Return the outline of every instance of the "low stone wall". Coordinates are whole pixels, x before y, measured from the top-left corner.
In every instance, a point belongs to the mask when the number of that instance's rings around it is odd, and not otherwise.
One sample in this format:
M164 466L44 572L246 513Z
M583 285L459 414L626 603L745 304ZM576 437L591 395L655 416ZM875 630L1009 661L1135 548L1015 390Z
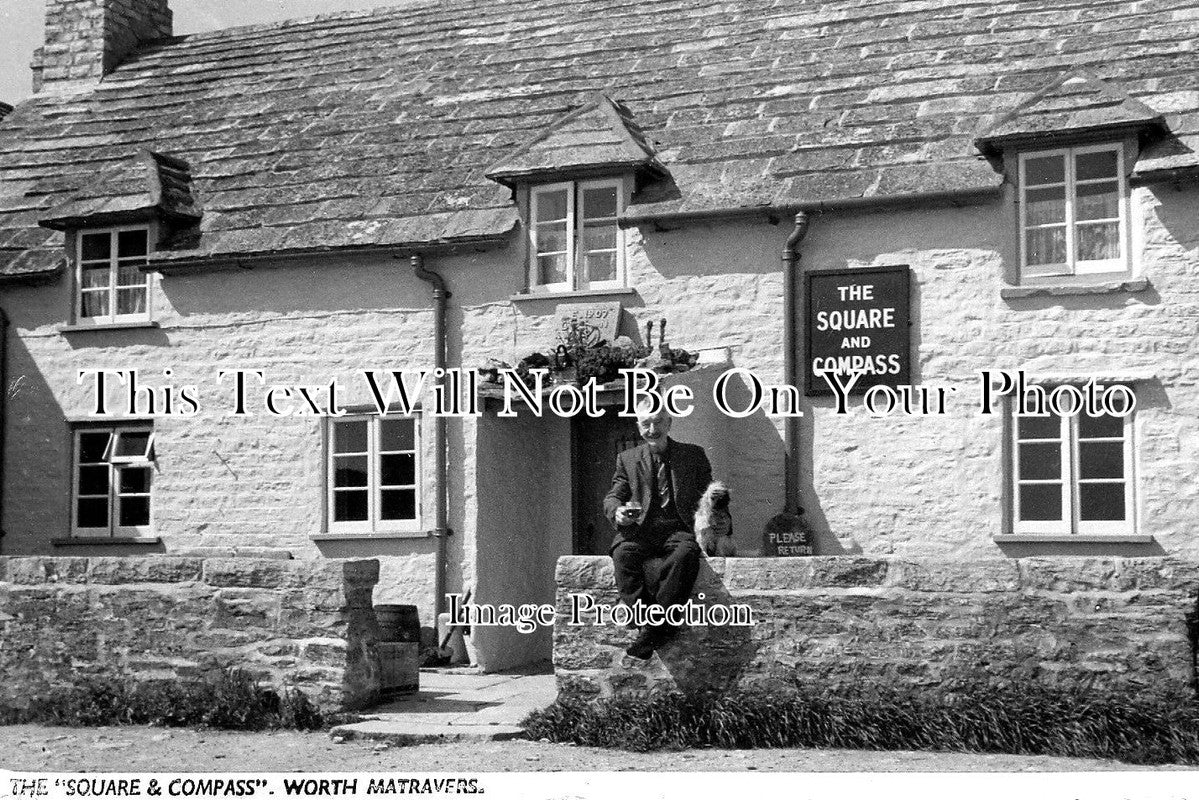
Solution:
M936 685L950 679L972 678L990 681L1187 689L1193 678L1193 656L1186 616L1195 612L1199 563L1157 558L1039 558L961 562L899 558L851 556L780 559L706 559L695 588L710 603L746 603L754 610L754 627L699 627L686 629L644 666L621 666L621 655L635 632L617 627L569 626L570 594L583 593L599 603L617 603L610 558L573 556L558 559L558 617L554 633L554 661L560 691L571 696L608 696L674 688L691 691L753 686L786 687L797 679L833 686Z
M324 711L359 708L377 701L379 694L378 630L371 604L380 566L376 560L345 561L147 556L94 558L0 557L0 702L12 704L39 693L92 676L127 676L133 679L192 678L228 667L239 667L273 686L301 688Z

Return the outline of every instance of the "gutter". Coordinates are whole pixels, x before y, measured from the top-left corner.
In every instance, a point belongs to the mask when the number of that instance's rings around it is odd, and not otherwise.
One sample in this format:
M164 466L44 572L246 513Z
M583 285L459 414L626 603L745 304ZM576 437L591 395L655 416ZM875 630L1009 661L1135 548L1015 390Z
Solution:
M928 204L963 205L989 201L1002 196L1002 184L994 186L966 189L857 197L804 202L714 208L685 211L649 211L623 215L617 219L619 227L626 228L646 224L659 224L747 218L763 218L773 222L794 214L805 212L810 214L852 210L881 208L895 205Z
M506 246L510 237L511 229L505 232L438 241L405 243L397 245L361 245L357 246L302 248L246 254L192 256L175 258L150 259L148 263L138 268L143 272L158 272L164 274L241 269L251 269L258 265L270 266L272 262L280 262L280 266L286 266L299 257L323 257L330 258L367 255L386 254L401 258L407 255L428 254L451 255L469 249L478 251Z
M795 225L785 244L782 255L784 301L783 306L784 384L796 387L797 392L802 392L803 376L798 357L799 345L796 320L796 309L803 307L803 285L798 247L807 234L810 222L808 212L801 211L795 214ZM799 502L800 490L800 466L799 417L792 414L785 417L785 499L784 514L798 517L802 512Z
M446 418L442 415L435 415L434 440L436 483L435 518L433 534L437 541L434 580L434 622L445 609L447 553L447 538L451 533L447 525L447 485L448 477L446 448L447 440ZM417 278L431 284L434 312L435 375L445 375L447 342L445 322L448 299L451 295L442 276L425 268L423 255L417 252L410 255L410 263Z

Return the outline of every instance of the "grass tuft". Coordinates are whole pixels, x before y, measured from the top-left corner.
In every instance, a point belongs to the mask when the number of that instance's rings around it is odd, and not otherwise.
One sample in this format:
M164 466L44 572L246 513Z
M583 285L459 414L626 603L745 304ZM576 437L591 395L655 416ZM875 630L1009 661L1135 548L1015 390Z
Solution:
M76 685L32 698L24 707L0 707L0 724L34 723L73 726L144 724L171 727L203 727L230 730L256 730L279 729L318 730L324 726L322 715L301 690L291 688L281 695L274 690L261 687L245 672L233 668L209 680L180 681L174 680L132 681L108 678L87 680Z
M940 689L830 690L801 685L789 692L740 690L724 695L691 696L668 694L591 701L567 698L529 716L523 723L529 738L635 751L710 747L734 749L793 747L883 750L910 750L1047 755L1118 760L1141 764L1199 764L1199 703L1194 696L1179 697L1128 690L1123 692L1031 685L1002 687L979 685Z

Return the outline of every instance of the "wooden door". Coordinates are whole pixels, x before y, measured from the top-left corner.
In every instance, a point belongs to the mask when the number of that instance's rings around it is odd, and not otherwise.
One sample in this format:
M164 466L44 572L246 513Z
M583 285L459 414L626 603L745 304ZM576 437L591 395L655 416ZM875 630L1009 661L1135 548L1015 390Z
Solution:
M604 514L603 499L611 487L618 453L636 446L641 442L635 419L618 417L615 408L609 408L601 418L579 416L573 417L574 511L574 555L607 555L615 532Z

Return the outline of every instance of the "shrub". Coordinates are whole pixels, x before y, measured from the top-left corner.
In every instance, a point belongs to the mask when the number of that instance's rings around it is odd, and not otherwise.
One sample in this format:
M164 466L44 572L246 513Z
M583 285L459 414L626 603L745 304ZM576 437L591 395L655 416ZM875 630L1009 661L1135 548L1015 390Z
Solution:
M1133 763L1199 764L1199 704L1194 697L1031 685L1000 687L978 685L932 690L901 689L827 690L802 685L787 693L740 690L726 695L690 696L671 694L590 702L576 699L563 699L525 719L524 726L529 738L638 751L698 747L739 748L788 747L985 752L1115 759Z
M323 727L323 716L302 691L290 688L281 696L273 690L262 688L245 672L233 668L207 680L182 681L160 680L135 682L110 678L92 678L73 686L34 697L25 708L0 708L0 720L3 724L38 723L77 726L124 724L145 724L174 727L207 727L232 730L296 729L315 730Z

